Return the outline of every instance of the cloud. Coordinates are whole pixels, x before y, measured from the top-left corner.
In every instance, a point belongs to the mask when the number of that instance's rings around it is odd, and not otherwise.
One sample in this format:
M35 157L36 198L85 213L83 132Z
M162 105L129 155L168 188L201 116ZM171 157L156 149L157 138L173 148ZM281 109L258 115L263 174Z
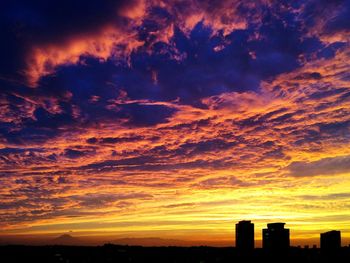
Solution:
M22 145L20 144L26 145L29 143L43 143L50 139L55 137L59 135L60 134L58 130L47 129L33 128L25 127L21 129L16 131L17 130L11 131L6 131L2 134L6 139L6 141L10 144L17 144Z
M37 81L43 76L54 72L56 67L63 64L74 64L80 61L80 55L87 54L103 59L109 57L112 52L112 48L128 38L121 37L123 20L123 11L126 15L127 10L132 9L139 5L138 1L106 1L103 3L96 1L91 1L88 3L81 1L76 1L72 3L68 1L54 1L49 5L44 1L36 1L32 4L25 1L18 1L14 3L7 2L2 9L2 22L4 33L7 34L6 41L2 42L2 47L7 47L7 53L6 57L15 55L18 59L11 64L12 72L8 72L7 76L13 78L18 75L16 71L23 71L29 85L33 86L37 85ZM135 44L131 38L130 41L122 43L126 46L130 47ZM115 27L111 24L118 25Z
M309 176L328 175L332 175L348 173L350 172L350 156L341 156L337 157L329 158L324 158L316 161L308 162L292 162L287 168L292 176L302 177L303 176Z
M329 42L338 41L346 41L349 31L349 26L347 22L346 23L346 18L349 14L350 10L350 2L347 0L342 0L338 1L308 1L304 7L302 14L308 27L311 29L310 31L315 34L321 35L324 40Z
M74 159L82 157L86 154L84 151L81 151L73 149L65 149L64 154L67 158L69 158Z
M341 133L343 133L343 134L348 132L350 127L350 121L346 120L348 121L337 121L329 123L324 123L320 124L320 132L322 132L334 135Z
M118 201L134 199L141 199L145 200L148 199L152 199L152 195L144 193L138 193L116 194L100 194L96 193L98 194L90 194L75 196L70 196L70 199L74 200L79 202L79 206L86 208L103 208L103 206L110 206L117 202Z
M97 138L93 137L88 139L87 142L87 143L92 144L110 144L125 143L129 143L136 142L143 139L145 137L138 135L131 135L133 136L125 137L111 137Z
M305 195L299 196L303 199L310 200L328 200L333 201L339 199L348 199L350 198L350 194L348 193L331 193L333 194L323 195Z
M248 182L241 181L241 180L235 177L229 176L227 177L219 177L207 179L200 182L195 186L204 189L213 189L218 188L216 189L229 188L233 188L248 187L252 185Z
M123 118L127 119L127 124L130 124L132 126L152 126L161 123L167 122L169 117L177 110L172 108L161 105L152 105L132 104L128 104L123 106L121 110L118 112Z
M0 52L0 184L2 229L25 228L24 232L39 228L50 229L48 225L60 221L75 225L94 227L111 226L114 220L129 231L148 231L146 221L152 222L152 227L172 228L166 223L175 221L180 213L186 223L180 222L181 233L198 224L203 230L212 228L211 222L219 220L221 229L231 229L232 225L227 218L263 217L260 221L292 216L306 222L308 212L323 217L327 197L331 202L328 207L334 215L348 206L345 193L350 181L344 174L349 173L349 122L350 110L348 25L344 23L348 13L348 1L247 1L181 1L129 1L73 1L31 1L6 2L0 12L0 27L2 34ZM304 205L308 198L315 201L312 207ZM319 189L324 189L324 197L319 195ZM138 226L137 230L129 228L133 224Z
M115 55L119 53L127 56L136 48L142 44L142 43L132 38L132 36L127 36L126 33L121 30L110 28L108 28L103 30L95 35L82 37L80 38L71 40L59 46L51 45L34 48L28 58L27 62L28 66L25 70L25 76L26 74L29 86L36 86L40 78L53 73L56 68L61 65L71 65L77 64L82 61L81 56L91 56L100 59L101 61L105 61L114 54Z

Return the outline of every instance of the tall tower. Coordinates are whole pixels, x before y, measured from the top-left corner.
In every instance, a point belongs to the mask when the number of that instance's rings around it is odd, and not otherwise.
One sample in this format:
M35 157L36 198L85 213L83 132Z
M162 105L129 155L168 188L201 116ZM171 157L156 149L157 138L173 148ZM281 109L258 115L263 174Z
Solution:
M243 220L245 221L239 221L236 225L236 233L235 231L236 237L236 248L242 251L246 251L253 250L254 248L254 224L249 221Z
M263 229L263 249L279 250L288 249L290 245L290 234L289 229L285 229L284 227L285 223L271 223L267 224L267 229Z
M341 246L341 233L340 231L332 230L334 231L330 231L323 233L320 234L320 245L322 250L326 251L331 250L335 250L340 248Z

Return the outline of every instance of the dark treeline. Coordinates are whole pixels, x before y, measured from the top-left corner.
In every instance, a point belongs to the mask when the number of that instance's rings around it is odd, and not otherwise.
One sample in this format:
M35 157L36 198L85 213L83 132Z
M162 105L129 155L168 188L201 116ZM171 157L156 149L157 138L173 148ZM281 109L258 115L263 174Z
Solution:
M271 251L258 248L248 252L244 252L232 247L223 248L205 247L149 247L108 245L93 247L71 246L4 246L0 247L0 262L5 263L19 263L32 262L39 263L43 262L48 263L54 263L58 262L73 263L138 262L187 263L231 262L295 262L299 263L304 262L350 262L350 247L344 247L337 250L325 252L317 248L303 248L291 247L287 250L283 251Z

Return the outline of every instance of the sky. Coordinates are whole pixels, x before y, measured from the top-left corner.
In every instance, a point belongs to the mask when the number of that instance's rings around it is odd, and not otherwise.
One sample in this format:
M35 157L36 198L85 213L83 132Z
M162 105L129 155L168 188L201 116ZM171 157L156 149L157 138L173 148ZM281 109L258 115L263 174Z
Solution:
M2 239L29 236L49 236L69 232L76 236L92 238L119 237L155 237L194 241L204 244L216 241L234 245L234 226L238 220L252 220L255 224L255 238L261 241L261 229L271 222L285 222L291 232L291 244L318 243L320 232L341 229L343 245L350 243L350 15L350 0L275 1L271 0L244 1L196 0L68 1L17 0L0 2L0 235Z

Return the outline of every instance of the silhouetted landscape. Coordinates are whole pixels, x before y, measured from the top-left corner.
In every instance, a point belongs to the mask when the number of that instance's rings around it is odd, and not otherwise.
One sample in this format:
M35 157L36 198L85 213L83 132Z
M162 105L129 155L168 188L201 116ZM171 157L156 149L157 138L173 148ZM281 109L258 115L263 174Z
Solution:
M80 240L68 234L62 235L54 239L49 241L51 245L41 246L7 245L0 247L0 252L2 256L2 262L9 263L14 262L64 262L68 263L119 262L169 262L173 263L180 262L267 262L348 262L350 259L350 247L341 247L341 232L334 230L320 234L320 249L314 245L311 249L308 245L303 248L290 246L290 230L283 227L286 223L278 222L267 224L267 228L262 230L262 248L255 248L254 225L251 221L244 220L236 223L236 247L221 247L199 246L186 247L182 246L162 246L163 242L177 243L181 240L169 240L158 238L152 238L136 239L128 238L115 240L102 246L75 246ZM148 242L148 246L136 246L137 242ZM118 245L115 243L124 244L132 244L130 245Z
M121 262L167 262L171 263L182 262L218 262L269 262L273 261L280 262L349 262L350 258L350 247L344 247L331 253L324 252L317 248L302 248L292 247L282 253L278 252L273 253L260 248L252 250L250 253L241 253L238 249L231 247L224 248L206 247L152 247L130 246L121 246L106 244L107 245L94 247L72 246L0 246L1 262L7 263L28 262L54 262L86 263Z

